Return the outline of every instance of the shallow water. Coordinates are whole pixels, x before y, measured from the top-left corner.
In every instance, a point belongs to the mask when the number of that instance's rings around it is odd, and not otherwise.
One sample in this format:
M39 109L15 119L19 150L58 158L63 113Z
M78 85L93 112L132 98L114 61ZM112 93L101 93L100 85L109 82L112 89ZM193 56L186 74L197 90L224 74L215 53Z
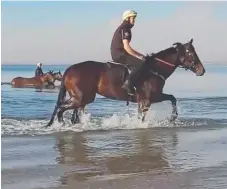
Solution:
M222 188L227 188L227 156L226 152L227 144L227 88L222 84L227 78L227 65L206 64L206 74L202 77L197 77L189 72L178 70L168 80L165 87L165 93L174 94L178 101L179 116L174 125L167 120L171 114L171 104L167 102L159 103L152 105L147 116L145 123L140 123L136 118L137 105L131 103L127 107L125 102L110 100L98 95L95 102L86 107L87 113L82 116L82 124L72 125L69 120L71 111L65 114L65 124L60 124L56 121L50 128L43 127L49 120L56 102L58 89L51 90L46 89L41 92L34 89L16 89L6 84L2 84L2 115L1 124L2 146L2 188L18 188L113 188ZM2 65L2 82L10 82L12 78L18 76L31 77L34 73L35 66L6 66ZM45 72L51 69L64 71L67 66L49 66L44 68Z

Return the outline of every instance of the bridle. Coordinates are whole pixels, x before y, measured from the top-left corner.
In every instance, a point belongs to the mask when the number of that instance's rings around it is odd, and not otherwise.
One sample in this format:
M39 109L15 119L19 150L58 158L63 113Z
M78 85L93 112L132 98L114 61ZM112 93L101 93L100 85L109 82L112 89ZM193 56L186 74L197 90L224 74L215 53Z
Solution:
M175 67L184 68L186 70L190 69L194 67L195 67L194 52L192 52L188 49L186 49L183 45L179 43L176 43L172 45L174 45L176 44L176 47L174 47L178 53L178 59L180 62L181 63L176 66L176 65L169 62L168 62L156 57L154 57L155 60L161 63L174 68ZM152 73L158 76L165 81L165 77L157 72L149 71ZM182 48L183 46L183 52L182 54L182 50L179 49L179 44ZM189 66L186 66L186 63L187 61L191 63L190 64ZM154 53L153 54L154 56Z
M180 62L180 64L176 67L182 68L184 68L186 70L193 68L195 66L194 53L189 50L190 49L185 49L185 46L184 48L184 52L182 53L180 51L177 47L178 46L174 47L179 54L179 58L178 58ZM175 67L177 66L176 65L169 62L163 60L159 58L155 57L154 59L161 63L162 63L171 67ZM189 61L190 63L190 65L188 66L185 65L186 61ZM182 57L181 53L182 54L184 55Z
M177 67L184 68L186 70L190 69L194 67L195 67L194 53L187 49L186 48L184 57L181 57L180 60L182 63ZM186 66L185 62L188 61L189 58L190 65L188 66Z

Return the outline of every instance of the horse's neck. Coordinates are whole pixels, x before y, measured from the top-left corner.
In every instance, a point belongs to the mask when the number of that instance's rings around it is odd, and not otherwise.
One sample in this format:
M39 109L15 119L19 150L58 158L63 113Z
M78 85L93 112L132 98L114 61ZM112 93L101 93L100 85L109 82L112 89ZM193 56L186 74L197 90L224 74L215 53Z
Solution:
M39 80L41 79L41 76L37 76L33 77L34 79Z
M175 53L170 53L172 54L168 54L164 56L158 55L160 56L156 56L156 58L158 58L170 64L171 64L171 65L166 64L161 62L159 62L155 65L157 65L157 71L164 76L165 80L169 78L176 69L178 65L177 62L178 61L177 54ZM170 66L172 65L173 65L174 66Z
M57 74L53 74L54 81L58 79L55 78L57 78Z
M47 81L48 80L48 76L46 75L43 75L39 76L39 79L43 82Z

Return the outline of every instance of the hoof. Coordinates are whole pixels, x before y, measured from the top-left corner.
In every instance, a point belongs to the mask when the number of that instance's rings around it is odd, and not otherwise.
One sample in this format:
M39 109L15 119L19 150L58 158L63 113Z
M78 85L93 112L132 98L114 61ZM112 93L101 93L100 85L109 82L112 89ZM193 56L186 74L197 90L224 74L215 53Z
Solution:
M78 119L74 119L76 120L71 120L72 125L73 124L77 124L80 123L80 120Z
M53 121L50 121L46 126L45 124L45 128L50 127L53 123Z
M58 118L58 122L60 123L64 122L63 118Z
M145 121L145 116L143 115L138 115L137 119L138 118L139 121L140 119L142 123L143 122Z
M175 121L178 116L177 114L173 114L170 119L170 123L171 122Z
M71 122L73 124L75 124L80 123L80 119L78 115L75 116L77 117L72 117Z

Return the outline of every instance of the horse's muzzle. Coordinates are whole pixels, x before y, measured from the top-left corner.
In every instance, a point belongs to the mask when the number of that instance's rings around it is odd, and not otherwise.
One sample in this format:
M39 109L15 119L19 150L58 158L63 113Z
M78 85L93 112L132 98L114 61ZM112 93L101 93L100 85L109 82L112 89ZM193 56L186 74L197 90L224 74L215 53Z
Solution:
M201 68L196 70L196 75L199 76L203 76L205 73L206 72L204 68Z

